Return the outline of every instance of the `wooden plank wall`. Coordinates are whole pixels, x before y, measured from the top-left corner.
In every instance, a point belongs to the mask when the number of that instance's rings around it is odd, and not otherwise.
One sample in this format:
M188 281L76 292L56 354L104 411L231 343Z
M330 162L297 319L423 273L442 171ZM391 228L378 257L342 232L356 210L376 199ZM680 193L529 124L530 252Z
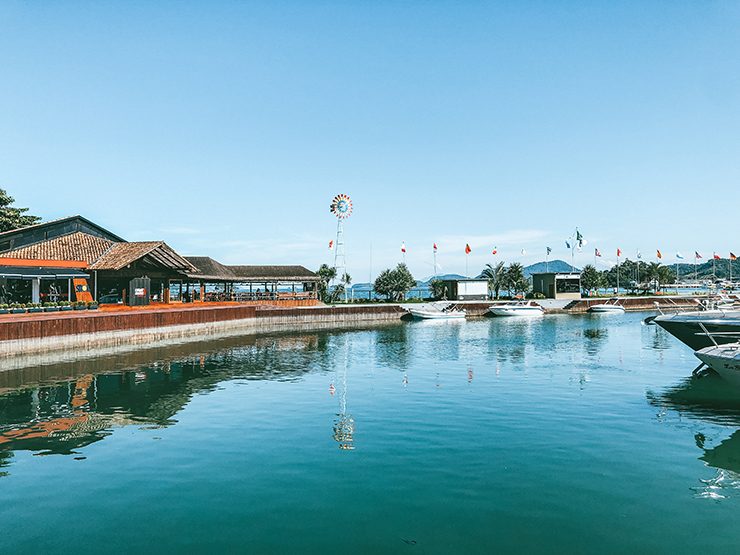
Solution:
M179 310L128 312L113 312L57 313L53 316L49 315L6 317L0 320L0 341L50 337L127 330L159 328L170 326L213 323L256 318L257 320L272 323L308 323L314 321L344 321L394 318L398 318L406 312L401 307L390 305L295 308L284 308L249 305L238 306L191 308Z

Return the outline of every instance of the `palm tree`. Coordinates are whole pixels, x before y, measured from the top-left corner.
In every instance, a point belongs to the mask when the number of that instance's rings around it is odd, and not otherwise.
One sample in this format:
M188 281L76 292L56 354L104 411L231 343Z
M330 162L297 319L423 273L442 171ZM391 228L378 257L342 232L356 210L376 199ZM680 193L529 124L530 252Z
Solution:
M506 273L505 262L500 262L494 267L487 263L485 268L482 273L482 276L488 279L488 287L490 292L495 294L495 298L498 299L500 290L504 284Z
M645 274L646 278L646 281L651 281L655 280L659 286L660 271L661 263L650 262L647 267Z

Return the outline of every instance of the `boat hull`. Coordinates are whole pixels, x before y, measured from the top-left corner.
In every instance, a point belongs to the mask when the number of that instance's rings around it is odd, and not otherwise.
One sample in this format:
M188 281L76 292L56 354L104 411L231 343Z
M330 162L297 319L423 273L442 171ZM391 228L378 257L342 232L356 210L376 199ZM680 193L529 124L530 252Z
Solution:
M653 322L694 350L696 351L715 345L706 332L713 334L714 341L721 345L737 342L740 337L740 312L734 310L733 313L699 313L663 315L654 318Z
M536 307L490 307L489 311L497 316L516 317L533 317L542 316L544 313L543 309Z
M422 311L413 309L409 309L409 311L415 319L432 319L436 320L451 319L465 319L465 313L461 312L435 313L437 312Z
M590 312L601 313L625 313L625 309L621 306L607 305L592 305L589 309Z
M734 343L735 344L707 347L695 352L695 356L720 375L721 377L734 386L740 388L740 344Z

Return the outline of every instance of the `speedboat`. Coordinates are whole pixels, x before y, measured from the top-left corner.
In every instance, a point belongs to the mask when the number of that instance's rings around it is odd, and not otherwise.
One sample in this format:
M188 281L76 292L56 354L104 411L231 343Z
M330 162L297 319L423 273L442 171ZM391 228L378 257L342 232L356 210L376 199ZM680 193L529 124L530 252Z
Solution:
M532 301L516 301L512 303L500 304L489 307L490 312L497 316L526 316L524 317L540 316L544 314L544 309L536 303Z
M695 352L695 356L705 364L720 375L724 380L740 388L740 343L736 341L730 344L714 345L699 350ZM710 334L711 337L717 337L713 334Z
M718 344L722 345L736 342L740 337L740 310L732 308L734 300L725 298L718 303L703 303L698 311L663 314L647 318L645 322L650 324L654 323L696 351Z
M465 310L456 309L454 303L430 303L417 307L407 309L410 314L411 313L415 319L463 319L467 316Z
M625 308L619 304L619 299L613 297L604 303L596 304L589 306L589 312L610 313L625 313Z

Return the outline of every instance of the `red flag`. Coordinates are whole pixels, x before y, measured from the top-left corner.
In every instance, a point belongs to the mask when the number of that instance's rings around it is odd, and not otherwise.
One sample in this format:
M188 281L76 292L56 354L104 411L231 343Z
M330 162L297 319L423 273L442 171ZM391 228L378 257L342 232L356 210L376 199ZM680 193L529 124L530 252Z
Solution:
M493 252L491 253L494 255L498 254L497 253L497 248L494 248Z
M703 257L696 251L695 252L695 258L699 259Z
M617 256L620 257L621 255L621 251L618 247L617 252Z
M730 253L730 259L732 260L736 260L737 258L731 251Z
M595 256L599 257L601 256L599 251L597 250L599 249L595 249Z
M402 243L401 250L404 254L406 252L405 243L406 242Z
M333 240L331 240L328 247L329 250L332 250L333 246Z
M466 254L469 254L471 251L471 247L470 249L469 244L466 244L465 251Z
M713 255L714 259L721 259L719 255L716 255L716 253Z
M433 248L433 249L436 254L437 250L437 246L436 243L434 243Z
M660 260L662 257L662 256L659 250L657 250L657 256Z

